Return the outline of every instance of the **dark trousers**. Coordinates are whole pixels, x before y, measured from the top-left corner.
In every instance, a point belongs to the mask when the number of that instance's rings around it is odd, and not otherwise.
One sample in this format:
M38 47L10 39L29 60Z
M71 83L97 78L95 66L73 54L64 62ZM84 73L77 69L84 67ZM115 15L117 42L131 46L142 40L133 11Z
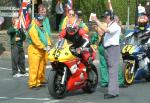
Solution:
M12 67L12 73L13 75L19 72L18 71L20 68L20 73L22 74L26 73L25 66L25 55L24 51L22 47L18 47L13 45L11 47L11 53Z
M63 17L63 14L56 14L56 31L59 31L59 26Z

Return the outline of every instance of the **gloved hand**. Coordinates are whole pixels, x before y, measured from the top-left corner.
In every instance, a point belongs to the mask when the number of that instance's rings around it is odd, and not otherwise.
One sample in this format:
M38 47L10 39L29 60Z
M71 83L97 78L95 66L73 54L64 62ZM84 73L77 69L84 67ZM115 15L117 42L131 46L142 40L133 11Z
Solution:
M51 46L47 46L43 49L47 52L49 52L51 48L49 47Z

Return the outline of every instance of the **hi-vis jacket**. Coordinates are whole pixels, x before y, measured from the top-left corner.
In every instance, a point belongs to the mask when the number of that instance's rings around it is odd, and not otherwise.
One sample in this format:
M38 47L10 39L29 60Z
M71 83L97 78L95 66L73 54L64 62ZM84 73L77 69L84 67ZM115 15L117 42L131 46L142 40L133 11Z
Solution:
M34 44L37 48L42 49L44 49L46 46L51 45L50 34L50 29L49 31L47 27L47 30L45 27L47 26L43 25L43 28L38 27L35 22L35 19L33 19L30 26L29 31L29 37L28 38L29 44Z

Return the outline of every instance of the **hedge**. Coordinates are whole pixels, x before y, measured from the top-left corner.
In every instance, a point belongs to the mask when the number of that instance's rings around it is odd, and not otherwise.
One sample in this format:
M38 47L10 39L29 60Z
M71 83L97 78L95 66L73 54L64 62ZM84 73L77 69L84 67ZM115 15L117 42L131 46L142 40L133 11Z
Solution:
M108 9L107 2L107 0L73 0L73 9L77 10L81 10L83 13L83 17L85 22L88 22L89 16L91 12L92 12L96 13L99 18L102 15L106 9ZM127 16L128 4L128 0L111 0L112 2L112 4L115 14L118 15L123 24L125 24L127 20ZM136 0L132 0L130 0L130 24L134 24L135 20L136 8ZM54 5L56 4L56 0L52 0L52 4L51 8L53 14L55 9ZM142 5L145 5L145 1L147 0L137 0L138 1L142 3ZM64 5L66 2L67 4L67 0L63 0Z

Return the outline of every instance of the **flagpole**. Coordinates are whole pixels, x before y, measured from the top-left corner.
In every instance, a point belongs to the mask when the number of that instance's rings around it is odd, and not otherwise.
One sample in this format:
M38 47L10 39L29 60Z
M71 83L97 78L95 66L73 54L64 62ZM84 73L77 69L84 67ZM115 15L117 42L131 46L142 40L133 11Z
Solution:
M127 18L127 29L129 29L129 25L130 17L130 0L128 0L128 5Z
M34 0L32 0L32 20L34 17Z
M67 5L68 9L72 9L73 5L73 0L68 0L68 4Z
M111 0L108 0L108 6L110 11L113 12L112 3L111 5Z

